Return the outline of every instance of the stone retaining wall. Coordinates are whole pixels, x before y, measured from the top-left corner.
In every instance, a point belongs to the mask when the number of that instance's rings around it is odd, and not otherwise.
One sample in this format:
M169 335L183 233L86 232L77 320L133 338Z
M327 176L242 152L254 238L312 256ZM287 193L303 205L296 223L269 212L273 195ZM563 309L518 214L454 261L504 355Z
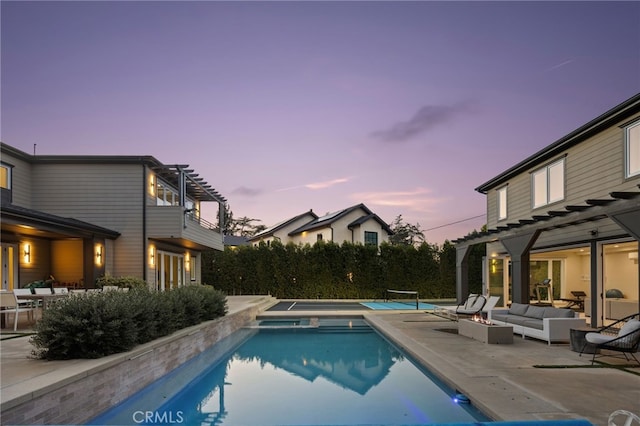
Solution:
M20 398L2 404L2 424L82 424L124 400L187 361L198 355L217 342L230 335L254 319L262 309L257 305L224 317L182 330L171 335L140 346L130 352L104 357L104 364L33 392Z

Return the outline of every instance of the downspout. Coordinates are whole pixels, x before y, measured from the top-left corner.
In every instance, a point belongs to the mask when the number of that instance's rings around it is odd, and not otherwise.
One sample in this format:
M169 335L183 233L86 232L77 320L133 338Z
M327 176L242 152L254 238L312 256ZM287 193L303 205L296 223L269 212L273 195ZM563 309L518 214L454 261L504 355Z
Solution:
M143 281L147 282L147 265L146 261L147 255L147 244L146 211L146 191L147 185L146 166L142 163L142 175L143 179L142 192L142 231L143 229L142 238L143 255L142 270L143 272L142 277Z

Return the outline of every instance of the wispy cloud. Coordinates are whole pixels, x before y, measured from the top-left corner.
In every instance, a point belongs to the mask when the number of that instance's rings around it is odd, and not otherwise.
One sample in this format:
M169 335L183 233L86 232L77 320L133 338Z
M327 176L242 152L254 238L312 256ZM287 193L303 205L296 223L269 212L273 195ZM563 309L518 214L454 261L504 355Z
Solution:
M321 189L325 189L339 184L348 182L351 178L339 178L331 180L311 183L289 187L276 190L276 192L287 191L295 189L304 188L315 190Z
M261 195L263 192L263 190L255 188L251 188L243 186L240 186L232 191L232 194L236 195L247 196L251 197Z
M573 61L574 63L574 59L570 59L550 67L544 70L544 72L548 72L562 67L572 63Z
M426 105L421 107L409 120L397 122L387 129L374 132L371 135L372 138L386 142L405 142L438 126L451 120L457 115L467 111L469 107L468 103L461 103L453 105Z
M434 207L445 200L430 196L432 190L425 188L419 187L414 189L406 191L368 192L351 194L352 199L372 206L399 207L405 208L412 211L427 212L433 211Z

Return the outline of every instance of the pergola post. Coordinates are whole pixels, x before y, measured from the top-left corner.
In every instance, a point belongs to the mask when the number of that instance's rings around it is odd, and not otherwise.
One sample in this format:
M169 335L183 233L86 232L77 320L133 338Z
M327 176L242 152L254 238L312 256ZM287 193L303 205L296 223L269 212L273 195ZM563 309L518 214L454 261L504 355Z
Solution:
M531 232L525 233L503 238L500 241L506 249L511 257L512 267L512 302L527 304L529 303L530 255L530 250L540 234L539 229Z
M470 245L464 246L456 246L456 293L457 303L459 304L463 303L469 293L468 261Z

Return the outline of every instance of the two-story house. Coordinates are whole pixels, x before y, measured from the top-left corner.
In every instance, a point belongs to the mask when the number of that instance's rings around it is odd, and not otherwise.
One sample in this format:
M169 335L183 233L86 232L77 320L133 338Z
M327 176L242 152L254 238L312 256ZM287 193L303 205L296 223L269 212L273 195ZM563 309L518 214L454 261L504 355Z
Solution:
M283 244L291 243L298 244L314 244L319 241L332 242L339 244L345 242L378 245L388 241L393 232L387 224L362 203L354 206L324 215L320 218L311 210L281 222L257 234L248 240L250 244L257 245L262 242L268 244L275 240L279 241Z
M212 249L223 250L223 236L217 226L201 217L201 205L206 202L218 203L218 211L223 211L224 198L186 165L166 165L151 156L106 156L30 155L2 142L0 166L2 201L1 210L2 288L11 289L25 286L30 282L53 276L59 282L92 287L99 276L107 274L114 276L135 276L143 279L153 288L164 290L201 280L201 251Z
M470 246L481 243L486 244L484 277L485 293L501 296L503 304L540 302L539 283L549 278L544 301L559 306L571 304L566 300L581 300L592 325L599 325L607 320L620 318L640 311L640 288L638 256L638 242L640 234L640 93L629 99L479 186L475 190L487 196L487 231L455 241L457 249L457 292L459 300L463 300L468 292L467 254Z

